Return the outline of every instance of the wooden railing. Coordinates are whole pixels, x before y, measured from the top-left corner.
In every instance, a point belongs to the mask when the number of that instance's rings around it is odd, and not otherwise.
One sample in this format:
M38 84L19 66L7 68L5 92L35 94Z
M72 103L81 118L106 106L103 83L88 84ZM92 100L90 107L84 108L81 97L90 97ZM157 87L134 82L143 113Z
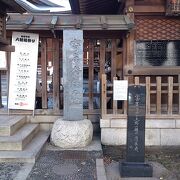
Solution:
M137 77L133 77L133 81L128 79L129 85L142 85L146 86L146 116L149 117L159 117L159 118L164 116L169 117L180 116L180 75L178 76L161 76L141 77L143 76ZM102 118L117 118L121 118L126 116L127 114L127 101L114 101L113 98L113 83L107 83L106 76L105 74L102 75L101 88L101 112ZM132 83L129 82L132 81Z

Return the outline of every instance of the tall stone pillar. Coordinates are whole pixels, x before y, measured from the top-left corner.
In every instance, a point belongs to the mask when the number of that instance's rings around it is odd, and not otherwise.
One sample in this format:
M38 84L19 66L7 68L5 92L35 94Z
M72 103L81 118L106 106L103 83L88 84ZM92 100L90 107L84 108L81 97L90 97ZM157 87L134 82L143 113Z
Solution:
M54 124L52 129L51 138L51 142L55 145L63 148L67 148L82 147L88 145L92 139L93 129L91 121L83 118L83 30L64 30L63 33L63 75L64 97L64 114L63 119L58 119Z
M77 120L82 120L83 118L83 31L79 30L73 30L75 31L69 30L67 30L63 32L63 76L64 96L64 119L73 121Z

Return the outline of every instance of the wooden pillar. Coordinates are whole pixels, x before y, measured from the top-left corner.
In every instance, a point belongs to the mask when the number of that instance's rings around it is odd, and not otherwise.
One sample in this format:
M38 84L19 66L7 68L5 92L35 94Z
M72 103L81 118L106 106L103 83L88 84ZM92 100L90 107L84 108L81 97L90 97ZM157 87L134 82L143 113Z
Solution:
M151 108L150 104L151 90L151 83L150 85L151 81L150 83L150 77L146 77L146 114L148 114L149 116L150 112L150 106Z
M47 48L46 39L44 38L42 38L41 43L42 43L41 50L41 65L42 75L41 73L42 77L42 109L47 109Z
M158 115L162 114L161 113L161 77L156 77L156 84L157 90L156 94L157 92L156 103L156 107L157 105L156 110Z
M100 78L103 76L101 75L105 73L105 51L106 53L105 45L105 41L103 38L100 42Z
M60 68L59 51L59 39L53 39L53 45L52 43L53 47L53 109L56 110L54 111L59 110L60 105L59 101L60 103Z
M0 72L0 108L2 108L3 107L2 102L2 93L1 80L1 70Z
M88 89L89 87L88 95L89 101L88 105L89 105L88 107L91 111L93 108L93 87L94 83L93 85L94 73L94 49L93 42L94 41L90 40L89 45L89 61L88 76L88 80L89 78L88 83Z
M103 119L107 114L107 88L106 79L106 75L104 74L102 74L101 85L101 115Z
M132 30L128 32L127 35L127 47L126 47L127 49L126 54L127 52L126 56L127 54L126 68L127 70L129 73L129 75L131 75L130 72L132 71L128 71L129 70L133 69L134 63L134 46L135 34L134 30ZM127 16L129 16L130 19L134 20L134 0L127 0L126 2L126 6Z
M113 83L113 78L116 77L116 56L117 50L116 43L116 39L112 39L112 43L111 54L111 80Z
M172 115L173 107L173 77L168 77L168 115Z
M179 101L179 115L180 113L180 73L178 76L178 89Z

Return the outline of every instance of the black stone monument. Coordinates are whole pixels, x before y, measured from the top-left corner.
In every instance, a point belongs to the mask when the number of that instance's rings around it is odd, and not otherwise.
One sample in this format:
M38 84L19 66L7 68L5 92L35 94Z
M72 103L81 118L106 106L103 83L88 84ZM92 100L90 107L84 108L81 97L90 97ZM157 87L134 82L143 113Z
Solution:
M152 177L152 172L153 172L152 168L149 164L145 163L145 125L146 103L146 90L145 86L135 85L137 86L129 86L128 91L128 112L127 131L127 135L126 156L126 161L121 162L120 165L120 169L121 177Z

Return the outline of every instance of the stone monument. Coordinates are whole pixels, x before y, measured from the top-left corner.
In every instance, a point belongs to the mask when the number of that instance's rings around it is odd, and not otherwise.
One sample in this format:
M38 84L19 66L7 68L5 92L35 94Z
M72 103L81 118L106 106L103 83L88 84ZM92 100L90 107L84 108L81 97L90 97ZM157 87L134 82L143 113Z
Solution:
M64 97L64 116L56 121L53 126L51 134L51 143L62 148L70 148L83 147L87 145L92 141L93 129L91 121L83 118L83 30L64 30L63 33L63 75Z
M149 164L145 163L145 121L146 107L145 103L146 99L146 90L145 86L143 86L137 85L139 86L129 86L128 91L128 111L127 132L127 136L126 157L126 161L121 163L120 164L120 172L122 177L152 177L152 168Z

